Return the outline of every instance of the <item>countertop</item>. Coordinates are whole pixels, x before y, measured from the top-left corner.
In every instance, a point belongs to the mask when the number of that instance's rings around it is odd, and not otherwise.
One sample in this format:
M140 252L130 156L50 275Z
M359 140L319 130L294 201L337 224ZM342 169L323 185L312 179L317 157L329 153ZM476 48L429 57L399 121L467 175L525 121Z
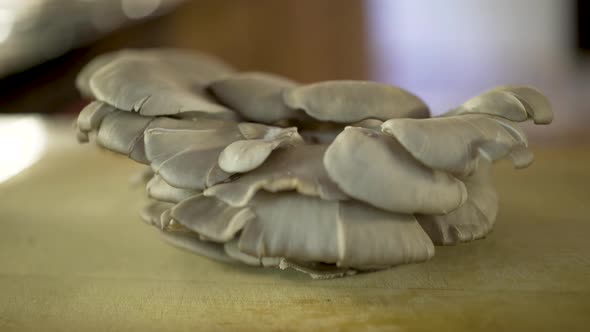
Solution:
M479 331L589 331L590 322L590 146L537 148L535 164L524 170L514 170L508 162L501 162L494 168L494 179L500 195L500 210L494 231L485 239L462 245L436 248L435 258L428 262L338 279L318 281L297 272L234 266L215 262L172 247L160 240L155 231L140 221L137 211L146 198L143 189L132 185L129 179L141 169L134 163L90 145L77 145L69 121L44 121L44 150L38 161L28 168L0 184L0 330L186 330L201 331L224 330L312 330Z

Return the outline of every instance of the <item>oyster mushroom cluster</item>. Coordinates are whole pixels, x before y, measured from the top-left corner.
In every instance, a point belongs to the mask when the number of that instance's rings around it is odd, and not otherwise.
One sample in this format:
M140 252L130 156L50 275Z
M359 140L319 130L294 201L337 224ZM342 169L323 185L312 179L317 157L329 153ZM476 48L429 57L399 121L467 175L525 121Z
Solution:
M303 85L273 74L254 72L237 72L218 60L202 54L170 49L125 50L100 56L89 63L78 76L77 85L83 95L94 100L79 114L76 133L81 142L93 141L102 148L124 155L149 167L146 189L150 202L141 213L142 218L172 244L220 261L267 267L293 268L317 278L328 278L429 260L434 254L434 245L451 245L483 238L492 230L498 209L498 198L490 180L490 167L493 162L509 157L517 168L527 167L534 160L526 138L518 123L530 120L537 124L549 124L553 118L549 101L537 90L524 86L502 86L489 91L438 117L431 117L427 105L418 97L400 88L374 82L354 81L329 81Z

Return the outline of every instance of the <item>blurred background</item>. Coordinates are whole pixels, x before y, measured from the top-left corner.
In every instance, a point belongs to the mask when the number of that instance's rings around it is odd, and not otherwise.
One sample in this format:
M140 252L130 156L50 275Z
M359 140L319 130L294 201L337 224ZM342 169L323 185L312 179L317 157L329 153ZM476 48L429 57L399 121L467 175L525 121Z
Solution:
M122 48L173 47L196 49L218 56L239 69L271 71L305 82L332 79L369 79L401 86L417 94L427 102L436 115L496 85L507 84L530 84L544 91L553 103L556 115L554 125L541 128L526 127L533 140L547 144L577 144L590 139L590 4L582 0L502 0L488 1L458 0L434 1L416 0L92 0L0 0L0 113L37 113L58 114L78 112L84 104L74 87L75 75L85 63L98 54Z

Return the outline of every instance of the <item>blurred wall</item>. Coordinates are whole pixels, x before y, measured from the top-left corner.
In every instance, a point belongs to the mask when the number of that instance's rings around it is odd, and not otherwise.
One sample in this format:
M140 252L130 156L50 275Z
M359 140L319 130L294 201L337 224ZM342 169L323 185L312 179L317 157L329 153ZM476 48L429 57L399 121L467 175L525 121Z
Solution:
M199 49L219 56L242 70L261 70L279 73L304 82L331 79L362 79L368 77L368 60L367 35L363 1L359 0L225 0L189 1L178 10L174 15L169 17L169 24L163 24L160 33L166 36L169 45Z

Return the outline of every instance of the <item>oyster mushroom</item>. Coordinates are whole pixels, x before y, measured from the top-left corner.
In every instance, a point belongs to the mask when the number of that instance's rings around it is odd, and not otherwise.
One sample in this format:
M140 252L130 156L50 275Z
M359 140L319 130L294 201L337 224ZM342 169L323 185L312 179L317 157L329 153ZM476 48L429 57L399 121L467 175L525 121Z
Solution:
M208 87L215 97L225 105L236 111L247 120L268 124L272 124L280 120L296 118L300 117L297 112L289 108L283 103L282 94L285 89L296 87L297 83L285 78L273 74L253 72L241 73L211 82Z
M196 234L188 233L175 233L163 231L160 231L161 238L170 244L174 246L211 259L219 262L230 263L236 263L238 261L228 256L224 249L223 244L212 242L202 241Z
M240 171L248 171L262 164L272 150L285 145L296 144L302 140L293 128L279 128L256 124L227 122L209 119L201 119L194 122L204 124L190 129L175 129L151 128L146 130L144 136L146 155L154 172L158 173L165 181L174 187L195 190L201 190L228 179L231 173L223 170L220 165L223 165L225 169L233 172ZM233 142L243 142L236 146ZM251 149L239 149L245 146ZM215 126L208 125L215 122Z
M79 143L89 142L89 133L98 129L106 115L114 112L116 108L102 102L98 101L94 101L84 107L78 116L76 123L76 127L78 132Z
M294 110L304 110L309 116L322 121L329 121L343 123L353 123L368 119L376 119L384 121L393 118L429 118L429 110L425 103L416 96L400 88L374 82L356 81L327 81L293 88L284 91L283 100L288 107Z
M176 119L165 117L147 117L134 113L117 110L104 115L101 122L95 121L96 127L90 129L97 132L97 143L102 147L117 153L123 154L140 163L148 164L149 162L145 153L144 134L147 130L155 128L160 128L182 130L221 130L235 126L235 123L223 120L206 118L190 119Z
M302 194L316 196L326 200L344 200L348 198L327 175L323 165L323 156L327 147L326 145L300 145L277 151L272 155L259 167L230 182L219 184L206 189L203 195L214 197L234 207L245 207L260 189L272 192L295 190Z
M415 213L442 214L450 212L463 204L467 198L465 185L460 181L446 173L428 168L416 160L392 137L373 130L353 127L347 127L328 148L324 156L324 164L329 177L349 196L388 211L411 214Z
M196 195L180 202L171 209L170 216L181 225L215 242L225 242L231 240L244 226L247 222L256 217L248 207L239 208L235 208L228 205L219 200L201 195Z
M109 150L129 157L132 159L142 163L146 163L145 155L142 142L143 133L147 127L154 118L141 116L132 113L121 111L116 111L105 115L101 124L98 130L96 140L98 145Z
M283 77L262 73L235 74L227 65L206 56L183 51L165 50L126 50L100 56L85 67L75 82L83 95L96 99L81 112L77 122L77 138L83 143L95 138L98 145L150 166L150 174L141 177L151 201L141 212L142 219L156 227L163 238L174 245L220 261L267 267L290 268L310 274L313 278L328 278L426 260L434 255L433 244L455 244L482 238L492 230L498 207L498 197L491 184L489 172L493 161L509 157L517 167L525 167L533 161L526 137L517 123L531 119L538 124L550 123L553 116L549 102L538 90L524 86L502 86L486 92L438 118L430 119L428 108L419 98L402 89L373 82L333 81L299 85Z
M257 257L249 255L240 251L238 247L238 239L234 239L229 241L224 244L224 249L227 255L230 257L247 265L255 266L270 267L278 267L281 262L281 258L273 257Z
M149 181L146 186L146 190L149 197L156 200L164 202L177 203L183 200L193 196L199 194L198 192L174 187L165 182L159 175L154 175Z
M461 105L457 108L442 115L445 116L452 116L466 114L485 114L499 116L509 120L519 122L525 121L529 118L527 112L522 102L511 92L494 89L471 99Z
M443 215L416 215L417 220L436 245L453 245L462 242L466 242L482 238L491 231L495 221L498 208L498 199L497 194L491 183L491 178L490 174L491 162L484 159L480 162L474 174L464 179L463 180L467 188L468 198L466 202L460 207L450 213Z
M469 100L457 108L443 115L448 116L466 114L483 114L499 116L512 121L521 122L526 121L529 117L537 124L546 124L551 123L553 116L551 106L548 100L542 93L535 89L527 86L501 86L486 92Z
M242 173L250 171L260 166L275 149L282 147L302 144L303 140L299 135L296 127L286 128L271 127L258 124L248 123L241 123L237 126L243 136L249 139L234 142L230 144L223 150L219 156L219 167L224 171L230 173Z
M396 214L377 209L356 201L327 201L294 193L284 193L274 194L259 192L252 202L251 208L257 216L246 223L240 236L238 246L241 252L257 257L280 257L297 262L321 262L335 264L340 267L348 267L360 270L384 268L405 263L424 261L433 256L434 250L432 243L412 215Z
M428 167L449 172L466 177L474 171L481 156L494 161L505 158L510 157L517 168L527 167L532 161L532 154L526 149L528 144L524 139L524 133L519 129L517 124L498 117L476 114L461 115L421 120L405 119L393 119L385 122L382 126L383 132L394 137L413 156Z
M423 261L429 259L434 253L432 243L412 215L395 214L383 211L355 201L327 201L294 193L274 194L259 192L248 208L234 208L214 198L209 198L199 195L186 200L172 208L171 217L182 225L215 241L226 242L236 235L239 239L238 246L239 252L254 258L282 258L295 262L322 262L362 270L383 268L404 263Z
M171 224L171 219L167 217L166 212L174 206L174 204L166 202L156 201L154 200L142 208L140 212L140 216L143 221L149 225L155 226L158 228L163 230L168 228Z
M87 97L94 97L90 87L90 81L93 75L105 66L120 58L133 58L143 62L148 66L152 63L162 63L178 70L191 71L183 74L198 75L200 78L200 83L205 84L213 80L217 80L225 76L233 73L233 69L228 65L222 62L218 59L202 53L190 50L175 49L167 48L159 48L157 49L127 49L101 54L84 66L76 78L76 86L81 93Z
M183 129L175 129L153 128L146 131L144 136L146 155L154 172L162 177L166 182L174 187L199 191L204 189L210 184L216 183L226 180L231 175L218 168L217 161L220 152L230 143L241 138L237 128L230 127L224 130L198 129L189 130Z
M234 263L237 261L229 257L225 252L223 245L218 243L205 241L200 238L198 234L191 232L177 223L171 218L169 213L170 209L174 204L156 201L153 201L145 207L140 214L143 220L149 224L155 226L159 229L159 235L167 242L175 246L221 262Z
M83 97L88 98L94 98L93 92L91 90L89 82L93 74L104 66L111 62L118 57L122 57L127 56L136 52L136 51L127 49L123 50L112 52L107 53L97 56L84 66L77 76L75 82L76 87Z
M529 118L533 119L535 124L550 124L553 119L553 113L551 105L547 97L543 95L539 90L526 86L504 86L497 89L513 93L524 105Z
M214 101L205 90L205 84L212 80L217 79L231 73L231 69L225 65L204 55L195 54L190 56L188 52L169 51L137 51L123 52L112 55L106 55L88 66L78 78L78 85L84 94L89 94L98 100L109 104L119 109L127 111L136 111L143 115L149 116L162 115L172 115L187 112L192 112L230 119L236 119L235 113Z

